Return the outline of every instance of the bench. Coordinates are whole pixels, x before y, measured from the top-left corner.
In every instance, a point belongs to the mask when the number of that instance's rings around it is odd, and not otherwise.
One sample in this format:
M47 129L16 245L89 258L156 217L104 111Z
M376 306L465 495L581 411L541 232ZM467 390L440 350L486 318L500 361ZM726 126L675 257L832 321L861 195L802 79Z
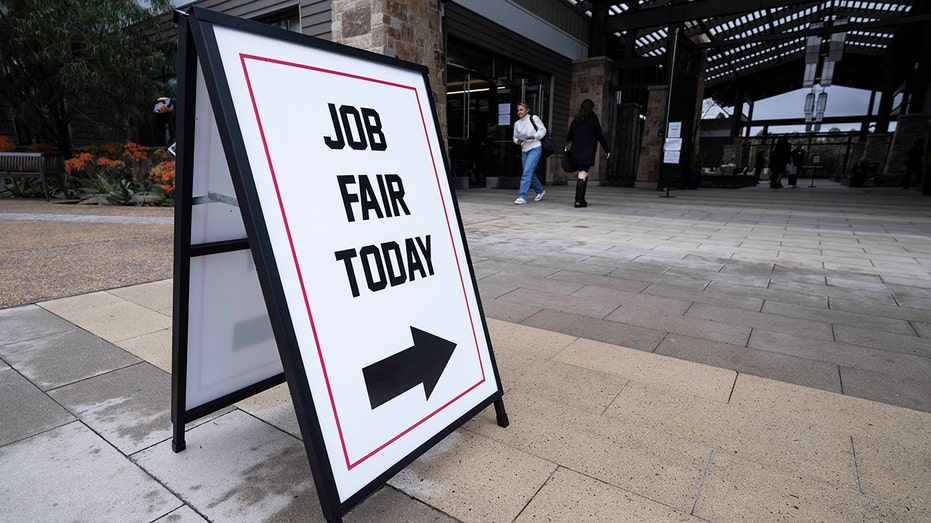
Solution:
M47 186L45 168L42 153L34 152L0 152L0 178L39 178L41 181L46 200L49 201L49 195Z
M733 166L723 166L719 168L704 168L699 180L699 187L704 188L736 188L752 187L758 185L760 177L747 167L737 168Z

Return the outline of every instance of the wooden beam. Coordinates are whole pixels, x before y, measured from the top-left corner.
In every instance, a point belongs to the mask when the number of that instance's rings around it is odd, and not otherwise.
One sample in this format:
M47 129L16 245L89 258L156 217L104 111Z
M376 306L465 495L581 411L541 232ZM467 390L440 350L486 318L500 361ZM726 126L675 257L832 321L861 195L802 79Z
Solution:
M823 1L799 0L696 0L688 2L681 0L673 0L660 6L647 8L641 7L638 11L610 17L606 23L605 30L610 33L620 32L641 29L672 26L697 19L739 15L757 11L790 6L813 5L821 5Z
M868 31L879 28L931 21L931 15L920 15L895 18L888 18L880 21L856 24L846 24L838 28L832 26L815 29L808 29L783 33L760 34L750 37L738 39L718 40L698 44L702 49L738 46L740 45L778 40L796 39L810 36L831 34L841 31L849 33L856 31Z

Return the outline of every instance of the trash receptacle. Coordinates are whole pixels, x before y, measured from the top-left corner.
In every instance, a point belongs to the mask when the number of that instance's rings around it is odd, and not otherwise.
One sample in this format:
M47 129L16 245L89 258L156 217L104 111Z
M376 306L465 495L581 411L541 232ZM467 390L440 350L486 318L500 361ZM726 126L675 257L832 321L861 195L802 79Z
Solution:
M695 190L699 187L701 178L701 173L696 171L692 171L690 174L688 189Z

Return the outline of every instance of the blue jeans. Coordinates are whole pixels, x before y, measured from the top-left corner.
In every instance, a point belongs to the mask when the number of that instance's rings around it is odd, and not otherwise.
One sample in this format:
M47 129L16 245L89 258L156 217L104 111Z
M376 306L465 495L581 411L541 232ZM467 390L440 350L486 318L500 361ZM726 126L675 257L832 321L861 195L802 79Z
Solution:
M528 190L532 187L537 194L543 193L544 189L542 184L534 172L542 154L542 147L536 147L522 153L522 161L523 171L520 183L519 196L527 200L528 197Z

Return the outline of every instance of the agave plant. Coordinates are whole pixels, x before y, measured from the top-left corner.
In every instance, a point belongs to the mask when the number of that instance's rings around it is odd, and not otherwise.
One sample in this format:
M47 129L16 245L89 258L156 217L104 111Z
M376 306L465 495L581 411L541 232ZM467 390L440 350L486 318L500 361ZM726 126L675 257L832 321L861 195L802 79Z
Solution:
M108 180L105 176L97 175L94 180L94 196L90 199L101 205L133 205L137 204L134 198L134 193L129 180L121 179Z
M0 179L0 195L12 197L34 197L43 195L43 191L40 183L35 180L26 178L14 178L9 178Z

